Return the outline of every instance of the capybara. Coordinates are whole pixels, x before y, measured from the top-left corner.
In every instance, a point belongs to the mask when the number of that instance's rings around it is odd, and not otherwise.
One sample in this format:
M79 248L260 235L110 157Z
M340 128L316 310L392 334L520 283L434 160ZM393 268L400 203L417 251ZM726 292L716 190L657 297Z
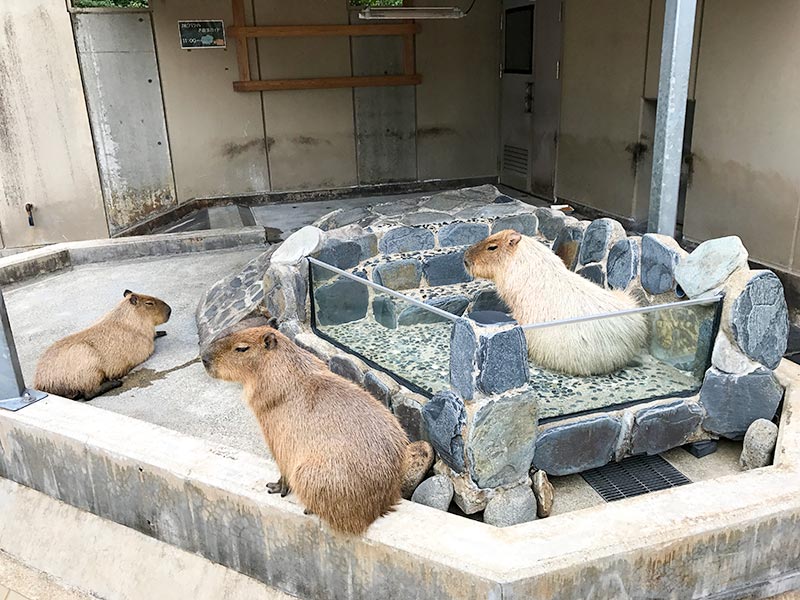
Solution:
M245 399L257 418L267 444L280 470L280 481L268 485L269 492L295 492L308 511L319 516L334 530L349 534L361 534L379 517L389 512L400 499L405 455L408 440L398 421L387 408L360 387L329 371L324 363L270 326L242 329L215 340L204 351L202 357L205 368L212 377L243 383Z
M512 230L503 230L473 245L465 253L464 262L467 269L473 276L493 280L501 297L510 308L516 321L522 325L533 324L635 308L639 305L628 292L607 290L567 269L563 262L542 243ZM526 330L529 357L537 365L556 372L580 376L609 373L626 366L643 347L647 337L647 322L644 314L632 314L617 317L586 321L573 324Z
M48 348L39 359L33 386L39 390L68 398L79 400L89 400L121 385L121 378L154 353L154 338L164 336L165 332L156 332L155 327L169 321L172 309L161 299L125 290L122 301L95 324L84 330L61 339Z

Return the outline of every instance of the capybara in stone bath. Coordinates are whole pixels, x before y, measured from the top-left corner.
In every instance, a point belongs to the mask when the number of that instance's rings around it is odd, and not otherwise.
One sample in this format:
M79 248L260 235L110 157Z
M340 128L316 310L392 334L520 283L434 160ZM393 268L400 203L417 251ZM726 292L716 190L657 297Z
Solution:
M172 309L161 299L125 290L122 301L95 324L84 330L61 339L48 348L39 359L34 380L34 387L39 390L68 398L79 400L89 400L121 385L121 378L152 355L155 347L154 338L164 336L165 332L156 332L155 327L169 321Z
M399 423L386 407L361 388L328 370L325 364L272 327L265 326L240 330L215 340L204 351L202 357L205 368L212 377L244 384L244 398L254 413L281 475L279 481L268 485L269 490L284 495L290 490L296 494L309 512L317 515L334 530L349 534L361 534L379 517L387 513L400 500L407 438Z
M513 317L522 325L539 323L636 308L638 304L628 292L607 290L567 269L561 259L542 243L512 230L503 230L470 247L464 255L465 266L473 276L493 280L500 295L511 309ZM632 314L526 331L529 358L537 365L556 372L580 376L610 373L626 366L643 347L647 337L647 323L645 314Z

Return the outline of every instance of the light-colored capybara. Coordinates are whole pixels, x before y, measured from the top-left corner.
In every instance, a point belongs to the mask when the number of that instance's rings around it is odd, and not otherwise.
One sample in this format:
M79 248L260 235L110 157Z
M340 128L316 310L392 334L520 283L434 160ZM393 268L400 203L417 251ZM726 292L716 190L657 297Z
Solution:
M269 492L295 492L308 511L319 516L334 530L349 534L361 534L379 517L389 512L400 499L405 456L408 440L400 424L387 408L360 387L329 371L325 364L272 327L264 326L235 331L212 342L202 353L203 364L212 377L244 384L244 398L254 413L281 474L280 481L268 485Z
M632 309L639 305L628 292L607 290L567 269L561 259L542 243L512 230L503 230L470 247L464 255L465 266L473 276L492 280L518 323L525 325ZM630 314L611 318L586 321L573 324L529 330L525 331L530 359L536 364L552 371L579 376L610 373L626 366L643 347L647 337L647 322L644 314Z
M155 327L169 321L172 309L161 299L124 290L123 299L117 306L89 328L61 339L48 348L39 359L34 380L34 387L39 390L72 399L89 400L121 385L121 378L152 355L155 347L154 338L164 336L166 332L156 332Z

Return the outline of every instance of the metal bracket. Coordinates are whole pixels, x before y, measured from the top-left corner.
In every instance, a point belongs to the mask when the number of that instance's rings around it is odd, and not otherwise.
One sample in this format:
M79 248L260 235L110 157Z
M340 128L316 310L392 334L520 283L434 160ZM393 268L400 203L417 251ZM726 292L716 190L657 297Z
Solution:
M32 404L48 396L48 394L40 391L29 389L25 389L20 397L0 400L0 409L15 412Z
M25 386L13 337L3 296L0 289L0 408L12 411L17 411L47 396L47 394L39 391L28 389Z

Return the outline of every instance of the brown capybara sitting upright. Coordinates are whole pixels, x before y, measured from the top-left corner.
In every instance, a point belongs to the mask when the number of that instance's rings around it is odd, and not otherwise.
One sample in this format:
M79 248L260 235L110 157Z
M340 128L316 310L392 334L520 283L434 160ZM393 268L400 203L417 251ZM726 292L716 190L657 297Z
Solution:
M168 321L171 314L171 308L159 298L134 293L125 289L124 298L117 306L89 328L61 339L48 348L39 359L33 386L38 390L73 399L89 400L121 385L121 378L152 355L154 351L154 338L164 336L166 332L156 332L155 327Z
M228 381L242 382L244 389L244 397L257 418L268 446L280 470L280 481L267 485L271 492L281 491L283 496L290 490L296 494L309 512L317 515L335 530L350 534L361 534L379 517L387 513L400 499L407 437L396 419L387 408L360 387L329 371L324 363L270 326L239 330L211 343L203 353L203 363L211 376Z

